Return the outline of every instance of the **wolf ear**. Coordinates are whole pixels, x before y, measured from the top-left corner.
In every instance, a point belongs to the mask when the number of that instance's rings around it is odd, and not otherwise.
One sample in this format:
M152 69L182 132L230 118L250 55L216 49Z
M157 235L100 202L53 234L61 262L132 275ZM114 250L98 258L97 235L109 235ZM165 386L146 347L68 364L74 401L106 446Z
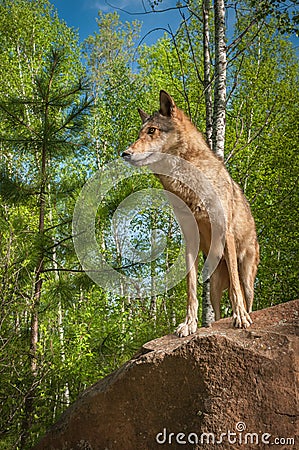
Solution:
M166 91L162 90L160 92L160 111L159 111L163 116L170 117L174 116L174 112L176 108L176 106L174 101L172 98Z
M141 118L143 123L147 120L150 116L141 109L138 108L138 112Z

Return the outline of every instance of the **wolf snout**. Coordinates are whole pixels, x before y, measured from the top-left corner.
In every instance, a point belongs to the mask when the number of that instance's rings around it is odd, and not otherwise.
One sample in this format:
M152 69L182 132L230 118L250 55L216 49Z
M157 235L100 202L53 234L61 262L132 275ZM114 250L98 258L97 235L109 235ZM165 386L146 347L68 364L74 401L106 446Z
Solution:
M125 159L129 159L131 157L132 153L129 149L126 149L121 155L121 157Z

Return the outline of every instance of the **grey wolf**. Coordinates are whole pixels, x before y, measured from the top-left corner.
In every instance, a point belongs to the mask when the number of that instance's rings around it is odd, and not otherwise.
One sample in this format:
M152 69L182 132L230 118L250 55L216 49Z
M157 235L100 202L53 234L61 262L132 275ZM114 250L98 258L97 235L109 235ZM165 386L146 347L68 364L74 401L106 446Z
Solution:
M191 164L208 179L221 202L225 218L225 241L218 258L218 265L210 277L210 287L211 301L215 315L215 320L220 320L220 303L223 292L228 289L230 301L232 306L234 326L238 328L248 328L252 322L250 315L254 296L254 285L259 259L259 246L257 240L255 224L249 205L240 187L231 178L223 163L208 146L203 136L192 123L190 119L178 108L170 95L162 90L160 94L160 110L150 115L139 109L139 114L142 120L142 126L137 140L128 149L123 152L122 157L132 165L143 166L149 166L154 171L155 164L159 164L159 155L172 155L181 158ZM171 192L181 198L188 206L194 215L200 236L200 249L207 256L211 245L211 216L205 207L209 202L208 189L198 193L186 188L182 182L163 175L157 175L166 191ZM189 267L192 250L192 243L186 242L186 261L188 269L187 278L187 314L184 322L178 326L176 333L180 338L196 332L197 328L198 301L197 294L198 254L193 265ZM217 214L215 210L214 218Z

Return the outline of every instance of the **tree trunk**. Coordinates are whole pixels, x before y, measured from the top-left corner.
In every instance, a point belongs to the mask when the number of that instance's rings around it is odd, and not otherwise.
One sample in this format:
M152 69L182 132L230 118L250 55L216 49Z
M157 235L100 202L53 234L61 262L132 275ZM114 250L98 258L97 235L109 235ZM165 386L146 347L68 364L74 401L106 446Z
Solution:
M34 415L34 405L35 393L37 385L38 366L37 361L38 328L38 314L43 282L42 275L44 268L43 240L45 212L45 193L42 187L40 194L39 215L39 234L41 249L35 271L35 275L34 292L31 310L30 337L30 383L28 391L25 398L24 407L24 417L22 426L21 449L26 448L26 444L30 433L30 428L32 427Z
M150 216L151 241L151 260L150 265L151 269L151 289L150 312L150 316L153 320L154 324L155 329L156 328L157 314L157 300L155 280L156 270L156 263L154 253L156 245L156 240L155 233L154 235L157 226L156 213L152 212Z
M208 278L203 284L202 305L202 327L207 327L211 325L215 320L215 317L213 308L211 304L210 297L210 281ZM204 260L206 259L205 257Z
M57 320L57 324L60 344L60 348L61 360L64 365L65 362L65 340L64 321L62 305L62 301L61 296L58 303ZM54 236L52 237L53 247L53 251L52 256L55 282L59 284L59 276L57 258L57 242ZM55 204L56 203L52 204L51 199L52 198L51 191L51 185L52 184L48 183L48 200L49 214L48 212L50 226L55 227L53 219L53 210L55 210ZM57 403L63 403L64 405L69 406L70 402L70 398L69 385L67 381L64 387L64 391L61 395L61 399L57 393ZM53 421L56 416L57 404L53 409Z
M226 125L226 69L227 65L225 35L225 9L224 0L215 0L214 3L215 38L215 74L214 97L213 129L213 149L217 156L224 158L225 127Z
M215 39L215 71L214 94L214 104L212 108L211 66L210 51L209 12L211 8L211 0L203 0L203 38L204 60L204 82L206 115L206 135L208 144L218 157L224 159L225 128L226 122L226 68L227 64L226 55L225 32L225 9L224 0L214 0L214 7ZM210 283L208 279L203 285L202 308L202 326L209 326L214 320L214 314L210 299Z
M22 426L21 449L25 448L33 422L34 416L34 402L36 393L38 372L37 349L39 333L39 309L41 297L43 281L42 275L44 270L44 238L45 224L46 204L47 168L47 143L48 125L49 103L49 94L52 82L52 78L50 78L48 88L45 94L45 102L43 132L43 139L41 149L40 172L39 212L39 218L38 235L39 255L37 261L35 272L35 277L34 292L31 311L30 349L30 377L31 377L29 390L25 398L24 411L24 417Z
M203 0L203 38L204 60L204 91L205 99L206 121L206 138L209 145L212 150L213 147L212 135L213 131L213 109L212 96L211 73L210 43L209 16L211 5L211 0Z
M204 60L204 88L205 98L206 120L206 139L211 149L213 149L213 142L212 138L213 128L213 106L212 97L211 74L210 42L210 38L209 15L211 7L211 0L203 0L203 38ZM209 326L214 320L214 313L210 299L210 283L209 279L203 282L202 293L202 326L205 327Z
M38 368L37 359L37 349L39 329L39 321L38 314L41 296L43 280L42 275L44 268L44 261L43 240L44 232L45 210L45 184L46 162L46 155L44 146L43 145L42 156L42 179L39 204L39 230L38 230L40 242L40 252L35 271L35 277L34 292L31 311L30 349L30 386L25 398L24 409L24 417L22 426L21 449L26 448L26 444L28 439L33 422L34 414L34 402L37 383Z

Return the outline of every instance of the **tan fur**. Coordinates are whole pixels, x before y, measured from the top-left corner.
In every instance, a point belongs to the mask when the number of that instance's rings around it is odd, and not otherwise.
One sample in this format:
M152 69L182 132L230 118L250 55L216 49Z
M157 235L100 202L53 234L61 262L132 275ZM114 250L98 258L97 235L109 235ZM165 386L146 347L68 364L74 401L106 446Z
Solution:
M198 168L210 182L214 190L221 201L225 217L225 245L218 266L211 276L211 300L216 320L220 320L220 301L224 290L228 289L233 311L233 322L236 327L248 327L252 322L249 314L252 309L254 290L254 281L256 276L259 259L259 248L256 236L255 224L248 204L240 188L231 178L221 160L215 156L208 146L204 138L183 112L177 108L172 98L164 91L160 91L160 111L150 116L139 110L143 123L138 139L121 155L133 165L151 165L151 155L162 153L178 156ZM194 214L200 235L200 248L207 256L211 243L211 230L210 217L205 207L209 199L200 197L179 181L160 174L159 176L164 188L180 197L190 208ZM186 242L187 251L186 260L189 271L187 275L187 286L188 294L186 319L176 330L177 336L186 336L197 331L197 313L198 309L197 288L198 257L193 265L189 268L192 243Z

